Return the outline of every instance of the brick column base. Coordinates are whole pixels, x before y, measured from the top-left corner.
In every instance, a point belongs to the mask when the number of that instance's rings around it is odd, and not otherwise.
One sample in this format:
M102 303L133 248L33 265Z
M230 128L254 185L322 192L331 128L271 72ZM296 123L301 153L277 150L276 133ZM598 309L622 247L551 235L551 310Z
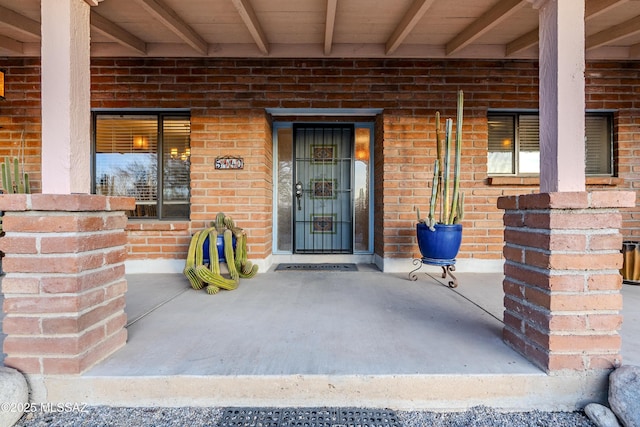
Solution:
M2 266L6 274L2 281L5 317L3 322L5 365L30 374L77 374L86 370L124 345L127 337L124 293L127 288L124 265L127 239L125 231L127 220L124 212L134 208L134 198L107 197L92 195L73 195L17 194L13 195L0 195L0 210L4 211L3 226L6 235L0 239L0 249L6 253Z
M635 207L635 192L601 191L534 194L498 198L498 207L504 210L505 238L504 319L503 339L511 346L545 371L608 369L621 360L620 352L621 340L618 332L621 326L622 297L620 292L622 280L619 270L622 266L622 236L619 232L623 220L618 208Z

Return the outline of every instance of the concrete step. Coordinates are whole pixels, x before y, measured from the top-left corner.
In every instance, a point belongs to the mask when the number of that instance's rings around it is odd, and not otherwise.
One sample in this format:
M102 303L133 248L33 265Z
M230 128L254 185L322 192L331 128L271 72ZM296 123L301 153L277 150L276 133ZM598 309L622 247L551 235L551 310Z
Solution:
M85 375L76 377L64 376L29 376L34 401L68 403L85 403L89 405L178 407L183 406L236 407L340 407L385 408L402 410L462 411L481 404L502 411L529 411L534 409L548 411L572 411L581 409L589 402L606 402L606 373L552 375L541 374L425 375L275 375L202 376L192 375L150 376L97 376Z

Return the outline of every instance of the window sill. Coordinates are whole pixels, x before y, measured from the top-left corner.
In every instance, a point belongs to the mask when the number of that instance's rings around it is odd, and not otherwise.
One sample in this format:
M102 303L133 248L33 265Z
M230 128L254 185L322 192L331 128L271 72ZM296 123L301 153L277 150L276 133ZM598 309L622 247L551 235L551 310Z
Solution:
M496 176L488 178L488 184L494 186L539 186L540 182L539 177L528 177L506 176ZM586 186L616 186L621 185L625 182L622 178L606 176L591 176L586 178Z

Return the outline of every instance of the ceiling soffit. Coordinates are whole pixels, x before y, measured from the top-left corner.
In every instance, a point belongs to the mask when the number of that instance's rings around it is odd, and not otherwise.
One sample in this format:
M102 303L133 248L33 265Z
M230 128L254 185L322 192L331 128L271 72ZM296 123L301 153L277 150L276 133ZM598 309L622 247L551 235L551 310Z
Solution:
M513 59L538 57L538 12L528 0L321 0L84 0L91 5L91 56L192 57L356 58L464 58ZM640 0L585 0L586 54L588 59L640 59ZM0 0L0 56L40 56L40 0Z

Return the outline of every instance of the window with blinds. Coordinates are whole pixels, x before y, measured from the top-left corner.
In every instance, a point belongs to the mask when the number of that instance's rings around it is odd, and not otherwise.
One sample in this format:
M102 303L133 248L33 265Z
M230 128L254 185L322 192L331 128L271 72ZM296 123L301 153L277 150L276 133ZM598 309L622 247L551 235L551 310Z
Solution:
M506 174L516 175L523 174L539 174L540 162L539 133L539 118L537 114L523 113L490 113L488 117L488 171L489 175ZM607 113L587 113L585 123L586 140L585 147L585 171L587 175L612 175L612 116Z
M613 171L612 158L612 119L611 115L599 115L591 114L586 116L585 128L586 148L585 158L586 166L586 174L597 175L612 175Z
M167 219L174 218L189 219L190 178L190 117L176 114L129 114L95 113L94 120L94 192L101 195L134 197L136 201L136 209L128 214L132 217Z
M513 174L516 172L515 165L515 116L511 115L493 115L488 118L488 133L489 137L488 144L488 174Z

